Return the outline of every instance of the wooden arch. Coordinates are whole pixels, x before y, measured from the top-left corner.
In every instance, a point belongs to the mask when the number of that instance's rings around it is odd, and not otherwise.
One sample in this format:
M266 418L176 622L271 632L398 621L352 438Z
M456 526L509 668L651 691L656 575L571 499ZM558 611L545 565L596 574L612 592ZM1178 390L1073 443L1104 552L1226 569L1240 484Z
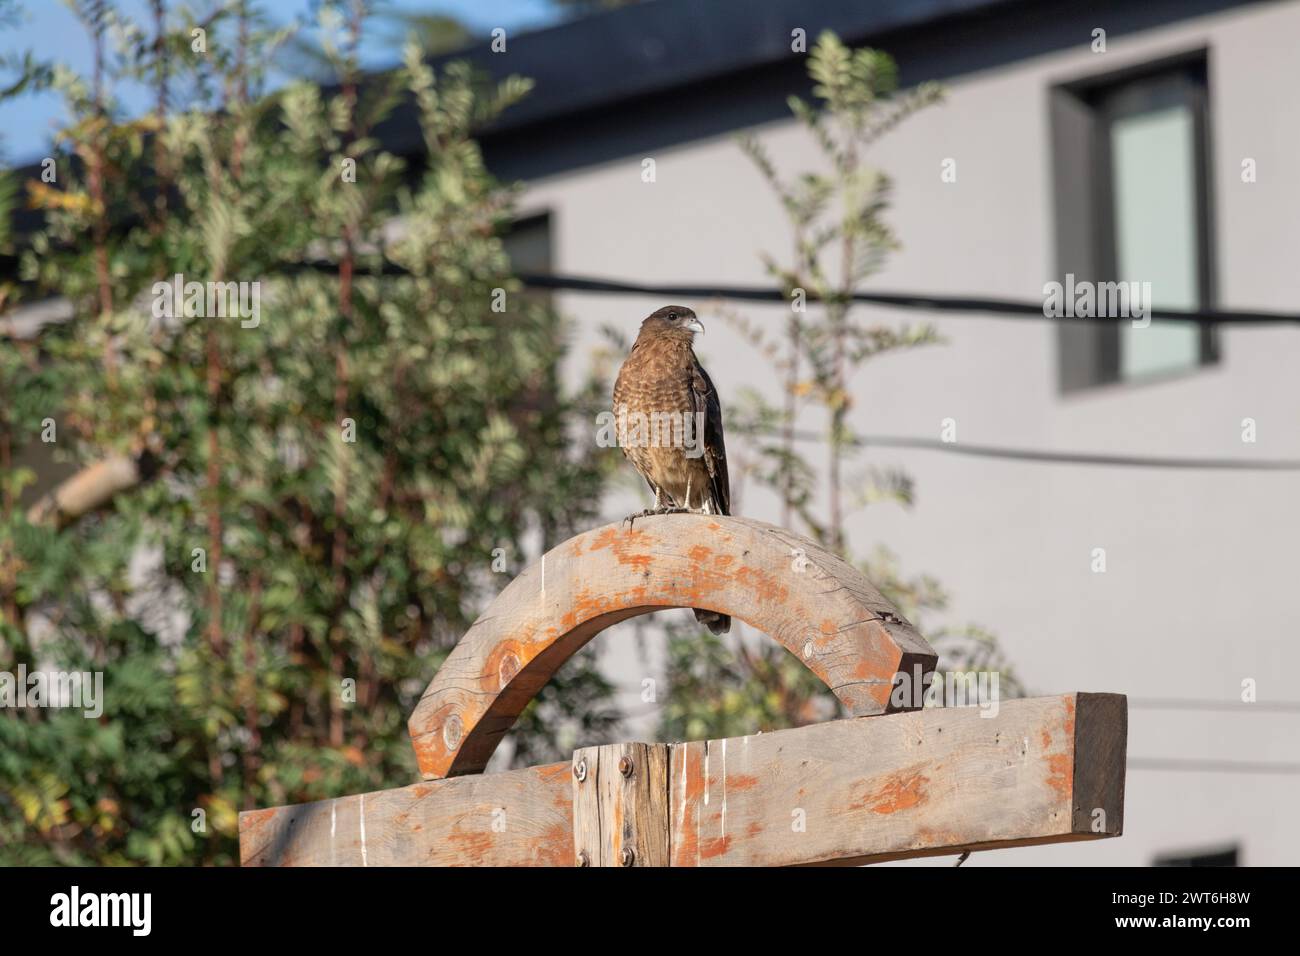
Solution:
M916 709L911 699L897 707L890 697L898 673L912 679L932 672L937 654L858 570L804 537L766 523L735 517L673 514L608 525L576 536L556 547L514 579L461 638L427 688L408 724L423 778L436 779L480 772L524 707L562 665L599 632L621 620L667 608L694 607L725 613L769 635L802 660L830 689L853 717Z

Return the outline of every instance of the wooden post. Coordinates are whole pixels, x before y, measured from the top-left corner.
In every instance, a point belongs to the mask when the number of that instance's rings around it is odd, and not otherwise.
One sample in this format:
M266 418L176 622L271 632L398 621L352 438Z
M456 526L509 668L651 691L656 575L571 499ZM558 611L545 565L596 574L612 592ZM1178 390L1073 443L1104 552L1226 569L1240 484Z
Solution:
M668 866L670 861L668 808L670 746L666 744L622 743L612 745L583 748L573 754L573 833L576 864L580 866Z
M981 700L979 706L923 709L917 694L937 661L933 649L861 573L805 538L760 522L731 517L686 514L657 516L589 531L562 543L511 582L452 650L412 713L409 728L424 784L310 804L246 812L239 817L243 865L396 865L681 866L849 864L1119 836L1123 829L1128 704L1122 695L1073 693L1025 700ZM629 617L669 607L706 608L747 622L792 651L835 695L851 718L745 737L674 744L624 743L576 750L572 762L485 775L479 773L520 712L563 663L601 630Z

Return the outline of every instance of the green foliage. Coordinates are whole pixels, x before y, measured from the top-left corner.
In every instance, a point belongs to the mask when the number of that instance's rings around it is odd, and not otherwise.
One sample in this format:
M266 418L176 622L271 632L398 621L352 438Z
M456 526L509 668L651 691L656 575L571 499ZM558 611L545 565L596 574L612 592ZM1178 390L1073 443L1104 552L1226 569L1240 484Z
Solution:
M842 467L859 443L850 426L853 373L866 362L889 352L937 343L938 337L930 324L862 325L852 318L852 294L879 269L899 244L885 217L893 189L888 176L865 161L867 147L910 115L942 99L942 88L930 82L908 92L897 91L897 69L888 54L871 49L850 50L833 33L825 32L809 54L808 67L819 106L791 96L790 107L821 153L820 166L784 179L758 138L742 136L739 143L779 199L790 223L795 253L789 264L764 255L768 271L792 301L783 347L764 329L745 322L742 330L771 360L786 381L786 406L756 412L767 424L793 421L798 402L815 401L827 414L827 516L823 522L813 519L806 506L800 512L813 535L836 551L844 551L843 522L852 509L843 503L848 496L861 503L897 496L898 480L869 469L849 482ZM796 465L789 442L760 441L758 456L773 472L770 477L787 502L810 502L815 474ZM807 312L810 303L820 303L820 311Z
M547 303L520 292L500 237L515 195L488 175L471 132L528 92L521 78L488 87L458 65L436 76L409 50L404 68L359 86L356 53L365 13L354 3L334 17L336 93L301 84L264 99L254 95L283 36L235 1L207 21L209 55L192 55L183 14L159 45L134 37L107 76L168 83L168 111L125 122L107 89L55 69L71 120L59 134L58 181L26 197L45 213L45 228L21 249L22 284L15 297L66 296L76 317L29 342L5 341L0 349L0 439L14 451L35 444L44 417L58 420L57 456L79 468L122 454L142 465L145 481L63 528L30 518L17 496L31 472L8 468L0 534L0 669L103 670L106 702L100 719L60 710L0 711L0 863L225 864L236 859L237 811L408 784L416 775L405 720L447 651L508 578L490 571L496 548L514 574L529 556L591 523L604 478L595 449L575 448L568 436L606 387L596 380L567 395L558 378L565 328ZM573 737L602 740L615 722L609 687L580 655L520 720L517 759L532 762L566 756ZM165 315L165 285L179 272L185 281L259 283L260 316ZM418 169L380 148L371 131L405 95L412 100L430 156Z
M903 576L889 551L853 556L843 535L846 518L859 508L888 500L909 508L913 503L913 483L904 471L890 466L869 466L850 476L845 467L863 442L852 426L852 374L867 362L896 351L937 343L939 338L929 324L860 324L853 313L853 293L877 272L899 243L885 218L892 197L889 176L866 161L866 148L913 113L942 100L942 89L931 82L900 92L894 61L883 51L847 48L833 33L825 32L807 57L816 105L791 96L790 108L820 153L816 167L784 178L758 138L743 135L738 142L781 203L791 230L794 254L790 263L764 256L768 272L785 291L792 307L781 339L742 315L724 311L723 318L769 360L785 384L785 403L776 406L755 389L745 389L728 404L728 435L745 441L744 455L733 454L733 480L751 478L780 496L789 523L798 522L809 536L856 564L941 653L941 670L998 670L1001 694L1014 697L1023 691L991 634L977 626L943 629L933 618L947 610L948 597L933 578ZM675 622L669 627L669 668L673 690L661 727L662 736L696 738L778 729L839 713L839 704L805 667L773 642L736 649L699 629ZM818 471L796 448L792 428L805 402L814 403L826 417L826 468ZM817 496L817 483L824 482L825 496Z

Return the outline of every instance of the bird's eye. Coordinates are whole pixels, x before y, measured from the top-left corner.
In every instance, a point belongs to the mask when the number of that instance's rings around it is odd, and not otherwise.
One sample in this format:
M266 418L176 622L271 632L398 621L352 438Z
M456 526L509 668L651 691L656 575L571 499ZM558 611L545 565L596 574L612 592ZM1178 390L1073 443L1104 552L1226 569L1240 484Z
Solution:
M674 312L670 312L667 317L669 321L677 321L679 317L678 313Z

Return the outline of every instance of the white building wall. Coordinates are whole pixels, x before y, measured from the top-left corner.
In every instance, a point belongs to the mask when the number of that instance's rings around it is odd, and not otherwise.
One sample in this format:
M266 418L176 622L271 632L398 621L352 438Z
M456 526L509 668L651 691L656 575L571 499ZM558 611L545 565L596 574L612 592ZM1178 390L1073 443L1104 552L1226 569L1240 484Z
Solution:
M1158 853L1240 840L1248 865L1295 863L1300 845L1300 778L1300 712L1157 711L1140 705L1149 698L1238 699L1243 678L1257 680L1260 702L1300 701L1300 474L1279 472L1182 471L1005 462L919 450L869 450L856 464L902 465L916 481L917 507L874 506L849 521L849 542L859 555L882 543L898 553L905 571L933 573L952 594L953 622L977 622L994 630L1032 692L1115 691L1131 695L1126 835L1120 840L979 854L968 863L1146 864ZM910 119L874 152L898 186L891 220L904 246L871 288L1039 300L1055 266L1048 94L1054 84L1201 47L1209 49L1216 259L1221 307L1300 311L1300 109L1297 98L1300 3L1250 7L1108 41L1108 53L1094 55L1087 45L951 81L947 103ZM943 418L956 418L959 442L1067 451L1223 458L1300 458L1300 328L1224 330L1219 364L1173 380L1058 394L1055 325L1045 320L935 317L947 345L879 358L854 381L855 424L863 433L937 438ZM555 271L647 282L758 284L765 280L759 253L785 256L790 243L777 202L730 137L658 152L656 183L642 183L640 156L531 183L525 207L552 212ZM708 330L697 349L725 399L745 384L779 398L778 382L763 360L701 302L695 304ZM578 321L573 362L585 364L603 323L617 324L630 337L658 299L565 294L558 304ZM643 676L656 676L659 646L650 639L648 664L634 651L628 623L599 639L607 666L628 690L624 704L642 717L630 730L650 735L655 715L637 697ZM797 172L814 161L813 145L791 121L757 130L781 170ZM1142 765L1151 758L1288 763L1290 774L1155 770ZM776 499L751 487L742 490L740 509L748 516L779 521ZM743 313L777 331L784 307L743 305ZM646 505L629 491L606 502L610 519ZM926 316L863 307L858 318L894 322ZM1258 161L1258 183L1243 185L1238 172L1244 156ZM940 182L940 162L957 159L958 182ZM1240 441L1245 416L1258 422L1258 443ZM1095 547L1106 548L1107 573L1089 569Z

